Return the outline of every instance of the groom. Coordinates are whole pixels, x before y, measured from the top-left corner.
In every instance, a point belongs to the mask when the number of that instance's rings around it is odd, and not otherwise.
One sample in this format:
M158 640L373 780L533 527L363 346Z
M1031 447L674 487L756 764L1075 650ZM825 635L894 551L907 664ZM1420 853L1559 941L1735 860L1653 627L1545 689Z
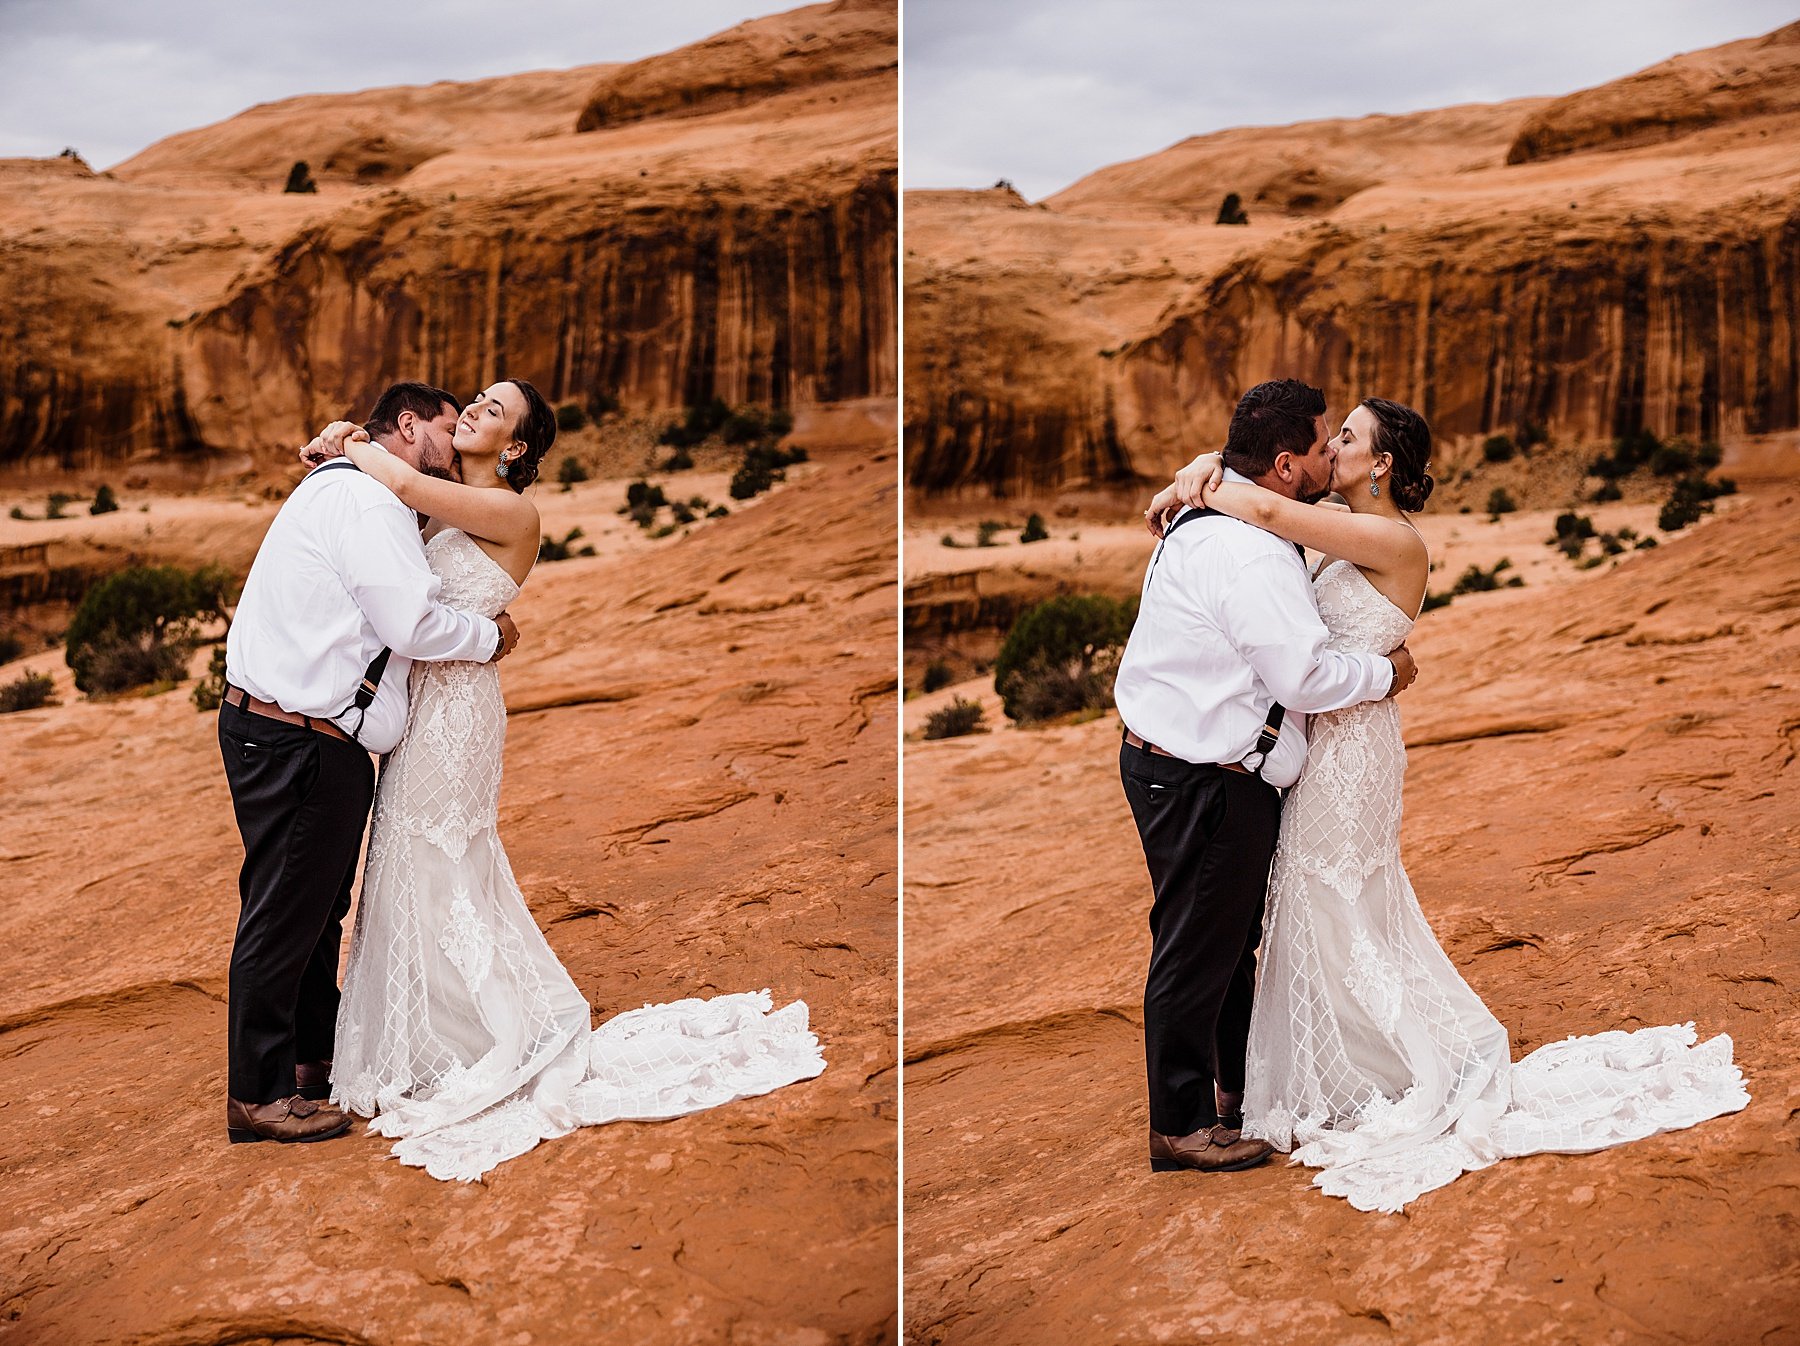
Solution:
M1273 1147L1241 1135L1246 1048L1264 901L1285 789L1298 778L1306 750L1304 715L1395 695L1416 677L1416 666L1404 645L1389 656L1330 650L1299 547L1250 525L1210 510L1189 509L1171 523L1147 570L1138 616L1118 670L1114 697L1125 728L1119 768L1153 883L1152 950L1144 1001L1152 1170L1234 1171L1265 1162ZM1308 504L1328 493L1335 453L1327 439L1323 393L1295 380L1276 380L1250 388L1236 406L1223 453L1227 479L1246 480Z
M230 1141L318 1141L345 1133L352 1119L326 1099L338 1004L337 972L342 928L375 784L371 756L395 747L406 726L408 676L412 660L490 661L505 656L519 639L509 615L493 620L437 603L439 583L424 559L416 517L392 492L339 459L311 471L285 501L257 552L227 637L227 689L217 725L221 752L245 853L239 884L241 907L230 967L227 1129ZM448 393L421 383L401 383L381 394L366 424L371 437L419 471L451 476L457 403Z

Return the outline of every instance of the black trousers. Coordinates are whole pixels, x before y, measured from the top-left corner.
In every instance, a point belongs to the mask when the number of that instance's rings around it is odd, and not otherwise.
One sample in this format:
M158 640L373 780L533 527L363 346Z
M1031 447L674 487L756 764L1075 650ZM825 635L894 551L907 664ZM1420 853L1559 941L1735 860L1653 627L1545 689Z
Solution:
M339 997L337 975L343 920L349 909L356 864L373 797L374 769L369 755L357 745L252 713L228 703L219 710L219 745L246 854L240 875L240 910L229 975L229 1095L247 1103L271 1102L295 1093L295 1063L332 1058Z
M1197 765L1121 743L1121 779L1143 846L1155 896L1149 917L1152 949L1143 1002L1151 1129L1180 1137L1218 1122L1214 1087L1233 1093L1244 1088L1247 1041L1267 883L1279 827L1281 794L1258 778L1212 765Z

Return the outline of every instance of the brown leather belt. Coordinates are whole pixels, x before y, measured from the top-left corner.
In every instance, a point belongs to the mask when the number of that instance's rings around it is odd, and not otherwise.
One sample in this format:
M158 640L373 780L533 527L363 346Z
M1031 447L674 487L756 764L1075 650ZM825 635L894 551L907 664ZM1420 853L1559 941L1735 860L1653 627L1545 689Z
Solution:
M1134 747L1142 749L1156 755L1175 757L1176 755L1146 741L1130 730L1126 730L1124 737L1126 742ZM1240 763L1215 763L1220 768L1251 776L1255 774Z
M279 706L255 697L235 686L228 686L224 698L225 702L255 714L290 724L304 727L354 745L355 740L336 726L328 721L287 711Z

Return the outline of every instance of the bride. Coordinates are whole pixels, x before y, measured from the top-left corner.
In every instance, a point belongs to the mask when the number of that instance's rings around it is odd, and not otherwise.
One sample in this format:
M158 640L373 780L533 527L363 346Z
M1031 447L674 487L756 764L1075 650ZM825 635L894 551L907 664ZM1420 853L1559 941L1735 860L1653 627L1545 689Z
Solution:
M538 929L518 888L496 830L506 713L494 664L414 664L407 734L383 762L337 1027L331 1101L372 1119L369 1131L396 1140L395 1156L441 1179L475 1180L498 1164L581 1125L678 1117L818 1075L825 1067L802 1000L771 1014L768 991L645 1006L590 1029L590 1008ZM425 551L446 603L493 617L516 598L537 556L540 517L525 495L556 435L554 414L538 391L520 379L494 383L461 412L453 437L468 484L424 476L342 421L327 428L303 456L313 460L342 453L429 520Z
M1389 698L1311 717L1306 763L1283 808L1267 898L1261 967L1249 1030L1243 1133L1290 1152L1294 1162L1318 1168L1315 1185L1363 1210L1398 1211L1417 1196L1500 1159L1541 1152L1587 1153L1739 1110L1750 1102L1727 1035L1697 1045L1693 1024L1601 1033L1547 1045L1513 1063L1506 1030L1470 988L1434 938L1400 861L1399 844L1405 759L1396 703ZM1410 520L1431 493L1429 428L1417 411L1373 397L1351 411L1334 441L1333 487L1350 505L1307 506L1252 484L1224 480L1218 454L1201 455L1151 502L1152 530L1182 504L1204 504L1324 554L1314 576L1315 596L1334 648L1386 653L1407 639L1423 603L1429 568L1427 546Z

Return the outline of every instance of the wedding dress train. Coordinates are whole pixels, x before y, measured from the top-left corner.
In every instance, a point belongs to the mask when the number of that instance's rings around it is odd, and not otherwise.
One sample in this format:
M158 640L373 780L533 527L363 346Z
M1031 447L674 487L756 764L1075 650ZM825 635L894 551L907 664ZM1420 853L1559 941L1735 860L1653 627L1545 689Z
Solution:
M575 1128L624 1119L667 1120L818 1075L825 1067L802 1000L772 1013L768 990L644 1006L590 1029L590 1008L538 929L520 892L496 832L505 716L496 665L452 662L414 664L409 727L380 773L364 880L340 1003L332 1100L372 1119L370 1132L397 1140L394 1155L440 1179L475 1180L498 1164ZM517 596L518 586L464 533L445 529L425 549L447 603L493 617Z
M1725 1034L1697 1046L1693 1024L1570 1037L1512 1062L1508 1035L1441 949L1417 902L1399 856L1404 756L1397 706L1390 698L1312 717L1306 767L1285 803L1270 882L1258 982L1249 1037L1244 1130L1320 1170L1314 1184L1364 1210L1398 1211L1417 1196L1500 1159L1547 1151L1578 1153L1602 1149L1742 1109L1750 1101ZM1338 560L1319 573L1314 588L1334 648L1387 653L1403 641L1414 625L1351 564Z

